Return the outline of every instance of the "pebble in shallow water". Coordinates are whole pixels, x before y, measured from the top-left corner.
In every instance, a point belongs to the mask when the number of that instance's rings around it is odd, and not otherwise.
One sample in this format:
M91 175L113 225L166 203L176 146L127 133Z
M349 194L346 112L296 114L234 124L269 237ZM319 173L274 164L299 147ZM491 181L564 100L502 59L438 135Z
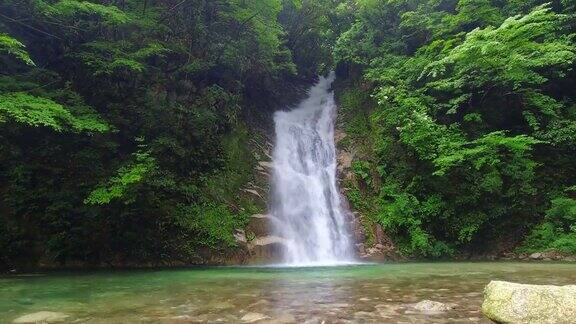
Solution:
M270 319L270 317L266 315L258 313L252 313L252 312L244 315L241 319L242 322L245 323L253 323L267 319Z
M66 314L57 312L45 311L41 311L36 313L28 314L17 318L12 322L17 324L40 323L53 323L62 322L68 319L70 316Z
M439 302L429 300L425 300L420 302L413 305L412 304L412 309L416 311L429 314L440 313L451 310L455 308L455 306L451 304L446 304Z

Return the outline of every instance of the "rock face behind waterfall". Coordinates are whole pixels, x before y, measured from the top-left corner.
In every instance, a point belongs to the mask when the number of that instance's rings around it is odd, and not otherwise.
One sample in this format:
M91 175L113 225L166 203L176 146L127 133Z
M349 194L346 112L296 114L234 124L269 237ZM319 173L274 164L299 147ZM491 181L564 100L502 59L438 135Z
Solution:
M541 285L530 285L513 283L501 281L492 281L485 289L485 298L482 308L483 314L495 322L502 323L576 323L576 285L563 286Z

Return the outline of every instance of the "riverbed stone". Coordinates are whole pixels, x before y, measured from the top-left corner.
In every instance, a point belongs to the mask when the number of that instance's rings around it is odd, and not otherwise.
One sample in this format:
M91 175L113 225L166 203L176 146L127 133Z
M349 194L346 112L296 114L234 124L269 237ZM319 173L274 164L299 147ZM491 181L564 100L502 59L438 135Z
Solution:
M536 252L537 253L533 253L528 257L533 260L537 260L542 259L542 253Z
M254 323L268 319L270 319L270 317L266 315L259 313L252 312L245 314L241 319L241 321L244 323Z
M482 306L482 311L487 318L499 323L573 323L576 318L576 285L561 286L545 285L532 285L522 284L500 281L492 281L486 287L484 293L484 302Z
M292 314L288 313L284 313L279 315L272 319L264 321L263 323L268 324L290 324L297 323L296 319Z
M435 301L429 300L424 300L420 302L413 305L412 306L413 309L420 312L425 313L438 313L445 312L451 310L455 308L455 306L451 304L447 304Z
M42 311L34 313L29 314L16 318L13 323L23 324L36 323L55 323L62 322L69 318L70 316L66 314L57 312L47 311Z
M396 317L400 315L400 311L404 308L402 305L396 304L379 304L375 306L376 312L380 317L385 318L392 318Z

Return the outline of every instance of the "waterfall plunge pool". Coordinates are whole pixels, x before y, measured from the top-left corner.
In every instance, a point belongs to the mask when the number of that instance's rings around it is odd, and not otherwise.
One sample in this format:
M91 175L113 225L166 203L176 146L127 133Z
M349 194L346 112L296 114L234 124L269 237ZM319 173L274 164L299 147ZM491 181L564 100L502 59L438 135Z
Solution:
M376 264L310 268L248 267L229 267L120 271L101 271L89 273L57 272L31 276L10 276L0 278L0 323L10 323L19 316L40 311L60 312L69 315L70 322L112 323L240 323L250 318L267 317L258 323L366 323L475 323L490 323L480 312L483 288L491 280L503 280L523 283L564 285L576 283L576 264L549 263L479 262L475 263L416 263ZM427 299L455 305L454 309L445 313L429 314L414 312L408 305Z

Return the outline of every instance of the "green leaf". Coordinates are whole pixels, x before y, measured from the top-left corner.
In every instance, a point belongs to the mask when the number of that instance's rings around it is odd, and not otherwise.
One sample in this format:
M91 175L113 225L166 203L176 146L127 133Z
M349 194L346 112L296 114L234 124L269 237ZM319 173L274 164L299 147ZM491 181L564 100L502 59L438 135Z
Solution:
M16 39L9 36L5 34L0 34L0 52L4 52L14 56L28 65L35 66L35 64L30 57L28 53L25 49L25 45Z
M111 128L99 118L95 113L88 111L82 115L75 116L67 109L62 105L50 99L33 96L22 92L9 93L0 94L0 118L7 120L12 120L16 122L36 127L42 126L51 128L57 131L71 130L77 132L87 131L100 132L106 132Z

